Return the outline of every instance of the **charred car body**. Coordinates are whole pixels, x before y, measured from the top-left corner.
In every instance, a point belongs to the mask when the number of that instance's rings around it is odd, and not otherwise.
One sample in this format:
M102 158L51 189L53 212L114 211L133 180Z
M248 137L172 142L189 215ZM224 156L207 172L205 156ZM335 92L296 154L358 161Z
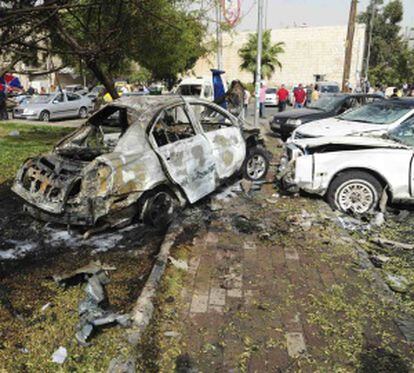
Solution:
M43 220L73 225L93 225L103 222L112 226L127 223L136 216L153 225L165 224L170 221L175 209L188 203L194 203L215 190L223 181L240 172L254 181L265 177L269 166L267 155L257 129L249 128L229 113L216 105L202 100L172 96L143 96L120 99L106 106L90 118L84 125L57 144L51 153L30 159L20 169L12 190L25 200L27 211L32 215Z
M408 120L382 137L355 136L339 137L330 137L296 140L286 145L280 168L279 177L286 189L296 190L300 189L310 193L325 196L332 207L342 211L362 214L374 210L378 207L384 191L391 202L397 202L414 203L414 116Z

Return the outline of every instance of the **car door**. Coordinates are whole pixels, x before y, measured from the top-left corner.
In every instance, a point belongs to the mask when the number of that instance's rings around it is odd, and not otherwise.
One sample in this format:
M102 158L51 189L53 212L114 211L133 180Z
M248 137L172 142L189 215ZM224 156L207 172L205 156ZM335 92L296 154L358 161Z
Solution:
M64 94L65 93L58 93L53 99L50 106L50 112L51 118L55 119L62 118L66 116L66 98Z
M74 117L78 116L81 104L81 96L75 93L67 92L66 97L67 95L67 116Z
M175 184L181 187L190 203L194 203L203 197L214 191L216 187L215 163L210 142L205 137L199 127L192 120L184 104L163 109L156 117L151 127L149 139L155 151L158 155L170 180Z
M211 105L203 103L192 103L191 107L196 118L206 137L209 141L211 145L216 165L217 177L222 180L231 176L241 168L246 155L246 146L240 129L237 124L236 120L225 111L215 105Z

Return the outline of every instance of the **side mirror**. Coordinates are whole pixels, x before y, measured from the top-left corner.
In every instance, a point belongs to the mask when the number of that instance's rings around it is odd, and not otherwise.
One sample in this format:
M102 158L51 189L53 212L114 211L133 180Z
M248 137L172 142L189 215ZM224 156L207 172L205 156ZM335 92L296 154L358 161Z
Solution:
M53 99L52 104L56 104L60 102L58 100L54 100Z

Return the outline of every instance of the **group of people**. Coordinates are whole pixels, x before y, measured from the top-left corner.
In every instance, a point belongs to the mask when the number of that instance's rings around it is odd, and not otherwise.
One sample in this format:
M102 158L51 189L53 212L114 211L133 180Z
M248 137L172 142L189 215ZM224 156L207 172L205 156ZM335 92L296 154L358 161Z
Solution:
M293 89L292 93L288 90L284 84L283 84L277 89L276 93L278 100L278 108L279 112L285 111L288 104L292 104L294 108L302 108L306 106L311 102L319 100L319 94L318 85L312 85L305 87L301 83ZM263 81L262 81L259 98L260 104L260 117L263 118L265 117L265 108L267 88Z

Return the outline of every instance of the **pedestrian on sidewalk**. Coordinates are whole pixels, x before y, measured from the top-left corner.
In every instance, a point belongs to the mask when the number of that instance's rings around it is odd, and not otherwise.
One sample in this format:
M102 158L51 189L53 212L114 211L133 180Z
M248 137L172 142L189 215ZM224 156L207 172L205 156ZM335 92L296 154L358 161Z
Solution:
M311 102L313 102L318 101L320 97L319 88L318 84L317 83L314 87L314 88L311 95Z
M266 118L265 115L265 108L266 92L267 88L264 81L261 82L261 87L259 93L259 99L260 107L259 105L260 118Z
M244 118L246 118L248 114L248 106L250 102L251 96L251 95L248 89L245 89L244 94L244 110L243 114Z
M299 84L298 88L294 91L294 97L295 101L294 108L303 108L306 101L306 98L307 96L302 84Z
M279 112L282 112L286 110L287 103L289 98L289 91L286 89L284 84L282 84L280 89L277 91L278 101L278 108Z

